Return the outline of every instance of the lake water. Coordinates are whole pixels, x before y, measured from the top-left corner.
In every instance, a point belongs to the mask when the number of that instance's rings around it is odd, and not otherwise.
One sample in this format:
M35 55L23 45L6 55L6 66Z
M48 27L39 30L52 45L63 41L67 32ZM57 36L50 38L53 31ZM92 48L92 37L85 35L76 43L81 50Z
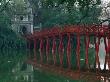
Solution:
M44 71L43 71L38 68L34 69L32 65L30 65L25 62L27 59L27 52L25 51L10 51L6 50L8 51L6 51L1 52L0 50L0 82L109 82L108 80L104 81L102 80L104 79L95 81L93 80L90 81L86 80L73 80L69 78L59 75L53 74L55 73L51 73Z

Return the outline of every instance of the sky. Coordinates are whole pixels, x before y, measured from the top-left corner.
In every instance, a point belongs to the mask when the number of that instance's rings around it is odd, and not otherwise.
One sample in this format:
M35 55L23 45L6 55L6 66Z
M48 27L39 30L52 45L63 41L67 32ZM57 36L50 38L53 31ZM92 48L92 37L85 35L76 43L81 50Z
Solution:
M110 1L110 0L103 0L101 1L108 2Z
M110 0L101 0L103 5L105 3L106 5L109 1L110 3Z

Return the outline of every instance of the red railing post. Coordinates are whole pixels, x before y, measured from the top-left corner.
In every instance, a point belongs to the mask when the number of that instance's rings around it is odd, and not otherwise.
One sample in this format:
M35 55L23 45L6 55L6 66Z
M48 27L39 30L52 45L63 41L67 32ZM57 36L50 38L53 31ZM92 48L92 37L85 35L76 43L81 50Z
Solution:
M89 69L89 65L88 56L88 51L90 40L89 36L87 35L85 39L86 50L86 54L85 58L86 68Z
M67 56L68 68L71 69L71 39L70 34L67 34L68 38L67 51Z
M99 46L100 42L100 38L99 36L97 40L97 37L95 37L95 51L96 53L95 58L96 64L95 62L96 66L96 69L95 67L96 71L99 71L100 70L100 66L99 57ZM98 64L98 68L97 70L97 66Z
M37 62L36 50L36 44L37 46L36 39L34 39L34 40L34 62Z
M108 52L108 58L107 56L108 64L108 68L110 72L110 37L108 37L108 50L107 48Z
M60 38L59 49L58 47L59 52L60 64L62 68L63 65L63 59L64 53L63 40L63 36L61 34Z
M49 45L49 38L47 38L46 41L46 51L47 63L49 63L49 48L50 50Z
M80 35L78 33L77 38L77 47L76 52L77 64L78 71L80 71Z
M106 39L107 41L107 39L105 36L104 38L105 50L106 51L105 60L104 66L104 70L106 70L107 62L108 64L108 56L109 58L108 51L107 47L108 48Z
M85 57L85 63L88 69L89 67L88 51L90 40L90 36L94 36L95 37L94 41L95 39L95 63L97 67L94 69L98 68L98 70L100 70L99 53L99 47L100 41L100 37L105 37L104 40L106 53L105 60L104 69L106 69L106 66L108 62L109 71L110 69L110 30L108 28L104 28L100 26L95 25L91 26L85 26L83 27L85 28L81 28L84 26L74 26L74 25L72 26L65 26L63 29L59 28L53 28L48 30L44 29L44 30L38 32L38 31L33 33L32 35L27 35L26 39L29 40L29 44L28 47L31 51L32 45L32 40L34 40L34 57L37 62L37 57L36 53L37 55L36 48L37 45L36 40L39 39L40 39L40 50L39 48L40 54L40 62L43 63L43 58L44 60L43 56L44 46L43 38L48 37L46 40L46 59L48 63L49 61L49 50L51 46L52 48L52 55L53 59L52 59L54 62L54 66L57 62L56 55L57 44L56 46L56 37L54 36L59 36L59 34L62 34L64 35L67 34L68 40L66 51L68 52L66 52L67 58L68 68L71 68L72 64L71 66L71 59L72 61L71 56L71 33L72 33L78 37L76 37L77 39L77 46L76 51L77 67L80 72L80 39L81 41L80 37L85 35L86 34L85 44L86 48ZM58 48L59 51L60 65L63 66L63 61L64 51L63 40L63 36L61 35L60 38L60 42ZM49 45L49 37L53 37L52 46ZM108 42L105 40L108 39Z
M43 39L40 39L40 62L42 65L43 61Z
M53 57L54 65L56 64L56 39L54 35L53 38L53 42L52 49L52 53Z

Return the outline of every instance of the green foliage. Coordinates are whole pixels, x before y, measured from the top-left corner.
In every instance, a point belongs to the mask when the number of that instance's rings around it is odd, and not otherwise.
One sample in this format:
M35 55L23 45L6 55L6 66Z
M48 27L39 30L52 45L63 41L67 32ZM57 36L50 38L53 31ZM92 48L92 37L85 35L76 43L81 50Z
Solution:
M23 14L28 13L26 8L28 7L28 4L25 3L26 0L25 1L23 0L1 0L0 3L0 28L1 26L4 27L11 27L11 21L15 16L15 14Z
M0 46L0 50L4 50L8 49L9 51L9 48L16 49L20 49L25 48L25 46L26 44L24 39L16 35L15 32L14 32L10 29L6 27L0 27L0 44L1 42Z
M21 2L24 0L11 0L11 3L10 1L2 0L1 2L0 9L1 13L0 11L0 44L1 42L0 47L1 51L2 49L13 48L20 48L20 46L25 46L25 41L15 33L13 32L15 31L11 30L11 18L12 20L14 13L15 15L15 11L16 11L20 12L21 11L16 8L20 8L17 6L19 5L21 9L22 9L24 5L22 4L25 4ZM23 13L23 10L22 11Z
M98 17L99 17L101 12L101 8L99 6L101 1L99 0L93 1L95 0L76 0L78 1L74 0L29 0L32 5L33 9L33 10L35 14L34 18L37 18L33 20L36 21L34 24L36 26L40 24L42 24L42 27L52 27L58 25L62 25L60 26L64 25L77 24L90 24L97 23L95 24L99 23L99 21Z
M11 23L11 21L9 17L3 13L0 13L0 27L9 27Z

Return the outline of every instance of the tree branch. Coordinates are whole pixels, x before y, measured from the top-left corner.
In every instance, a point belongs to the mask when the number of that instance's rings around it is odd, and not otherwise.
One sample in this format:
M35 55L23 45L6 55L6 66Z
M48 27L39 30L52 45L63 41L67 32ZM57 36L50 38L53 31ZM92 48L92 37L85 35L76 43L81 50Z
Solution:
M108 19L102 20L103 21L98 24L101 24L107 21L110 21L110 18L106 18Z
M0 13L4 11L9 2L11 0L7 0L9 1L7 2L6 3L2 8L0 11Z

